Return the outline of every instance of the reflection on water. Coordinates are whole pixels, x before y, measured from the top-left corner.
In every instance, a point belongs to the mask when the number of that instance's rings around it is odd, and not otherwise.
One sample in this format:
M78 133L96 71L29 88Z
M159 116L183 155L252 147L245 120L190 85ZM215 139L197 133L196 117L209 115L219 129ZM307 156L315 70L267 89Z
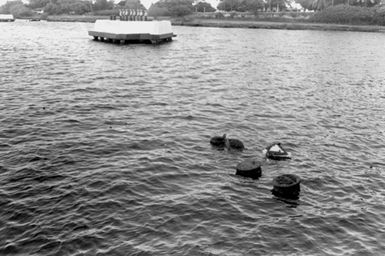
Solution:
M174 27L177 38L173 43L161 45L114 45L91 41L86 32L93 24L28 22L17 21L11 24L0 24L0 89L1 97L0 122L0 254L57 255L253 255L300 254L304 255L379 254L385 250L384 199L384 155L385 61L384 34L371 33L229 29ZM275 141L282 142L293 155L293 160L280 162L270 161L264 165L262 176L258 181L235 176L235 165L245 158L260 156L263 148ZM288 201L274 197L271 192L273 178L283 173L294 173L302 178L300 200ZM244 152L220 151L210 148L209 137L225 134L242 140L247 148Z

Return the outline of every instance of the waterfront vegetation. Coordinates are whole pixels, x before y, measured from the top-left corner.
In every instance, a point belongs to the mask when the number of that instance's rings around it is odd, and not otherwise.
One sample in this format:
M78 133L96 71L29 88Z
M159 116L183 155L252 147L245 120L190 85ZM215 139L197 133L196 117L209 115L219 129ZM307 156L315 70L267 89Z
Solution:
M385 25L385 6L364 7L345 5L337 5L326 9L319 12L315 12L313 16L311 16L309 20L313 22L328 23L344 24L361 25Z
M148 10L148 15L156 18L165 16L176 17L192 17L195 19L217 19L225 22L231 19L239 19L261 21L294 22L305 22L328 23L362 25L385 25L385 1L377 0L295 0L295 2L301 5L303 9L312 12L299 12L293 10L288 0L221 0L216 9L206 2L197 0L159 0L151 5ZM122 0L116 3L112 0L31 0L26 4L19 0L7 1L7 3L0 7L0 13L7 13L12 14L17 18L39 17L45 19L53 15L63 15L66 21L71 20L71 16L80 15L84 16L86 21L93 21L92 17L115 15L119 15L119 9L146 9L139 0ZM198 15L203 12L205 15Z

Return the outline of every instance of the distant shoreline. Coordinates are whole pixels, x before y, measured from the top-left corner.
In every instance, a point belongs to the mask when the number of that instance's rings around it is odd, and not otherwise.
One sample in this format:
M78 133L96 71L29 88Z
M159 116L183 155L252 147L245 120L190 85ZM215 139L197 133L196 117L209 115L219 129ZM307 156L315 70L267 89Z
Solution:
M96 16L76 15L50 15L45 18L46 21L53 22L84 22L93 23L98 19L110 19L110 17L108 16Z
M370 32L378 32L385 33L385 26L369 25L358 25L340 24L318 23L314 23L299 21L292 22L290 21L285 22L279 21L264 21L246 20L214 19L195 18L191 19L171 19L172 25L177 26L211 27L226 28L238 28L261 29L272 29L295 30L311 30L334 31L347 31ZM58 16L48 16L45 20L53 22L87 22L92 23L99 19L109 19L109 16L83 16L62 15Z
M322 23L298 22L264 21L240 20L229 20L207 19L196 19L189 21L173 21L173 25L190 26L214 27L229 28L239 28L262 29L272 29L295 30L315 30L338 31L347 31L370 32L380 32L385 33L385 26L369 25L356 25L336 24Z

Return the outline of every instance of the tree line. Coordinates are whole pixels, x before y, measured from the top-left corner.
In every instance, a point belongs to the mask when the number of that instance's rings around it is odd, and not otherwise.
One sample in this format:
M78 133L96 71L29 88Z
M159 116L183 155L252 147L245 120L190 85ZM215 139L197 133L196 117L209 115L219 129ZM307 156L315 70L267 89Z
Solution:
M377 5L380 4L381 0L296 0L296 2L300 4L304 9L317 11L327 9L325 8L340 5L344 5L362 7L372 7Z
M118 4L114 4L114 0L29 0L29 4L25 4L20 0L7 1L7 3L0 7L0 13L10 13L17 17L20 16L31 16L35 14L34 10L43 10L47 15L70 14L76 14L80 15L88 13L98 14L117 13L118 8L133 9L139 9L144 10L146 9L139 0L121 0ZM190 14L194 12L212 12L217 10L204 0L160 0L151 5L147 13L151 16L182 16ZM231 12L253 12L277 10L282 11L286 9L291 0L220 0L216 9ZM317 11L322 10L328 7L344 4L349 6L372 7L379 4L382 0L293 0L301 5L304 9Z
M20 0L14 0L12 1L7 1L7 3L0 7L0 13L10 13L16 16L28 16L34 14L36 10L40 10L49 15L72 14L82 15L82 14L95 12L105 10L110 10L122 8L133 9L145 9L145 7L141 4L140 0L122 0L116 5L113 0L44 0L29 0L29 4L25 4Z
M25 4L20 0L12 0L0 7L0 13L10 13L17 17L24 16L33 16L38 11L42 11L48 15L72 14L83 15L81 14L92 13L96 14L103 13L113 13L117 14L119 9L134 9L147 10L139 0L122 0L116 5L113 0L29 0L29 4ZM152 13L156 15L163 14L160 16L181 16L189 14L193 12L211 12L217 10L209 4L205 2L193 0L160 0L149 7L149 16Z

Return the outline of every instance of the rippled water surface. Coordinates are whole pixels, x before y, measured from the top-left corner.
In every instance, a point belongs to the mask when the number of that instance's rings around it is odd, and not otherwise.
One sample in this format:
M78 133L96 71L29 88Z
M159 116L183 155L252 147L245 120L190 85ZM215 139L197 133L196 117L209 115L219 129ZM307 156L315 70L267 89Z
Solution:
M326 255L382 255L385 251L385 46L385 34L344 32L261 30L173 27L178 36L172 43L160 45L116 45L92 41L87 32L93 24L30 22L0 23L0 255ZM237 163L251 157L261 158L261 150L272 142L280 141L293 156L291 161L265 163L260 180L252 180L234 175ZM271 195L272 178L286 173L295 173L302 178L300 200L290 202ZM244 152L220 151L210 147L209 137L224 134L243 141L247 148Z

